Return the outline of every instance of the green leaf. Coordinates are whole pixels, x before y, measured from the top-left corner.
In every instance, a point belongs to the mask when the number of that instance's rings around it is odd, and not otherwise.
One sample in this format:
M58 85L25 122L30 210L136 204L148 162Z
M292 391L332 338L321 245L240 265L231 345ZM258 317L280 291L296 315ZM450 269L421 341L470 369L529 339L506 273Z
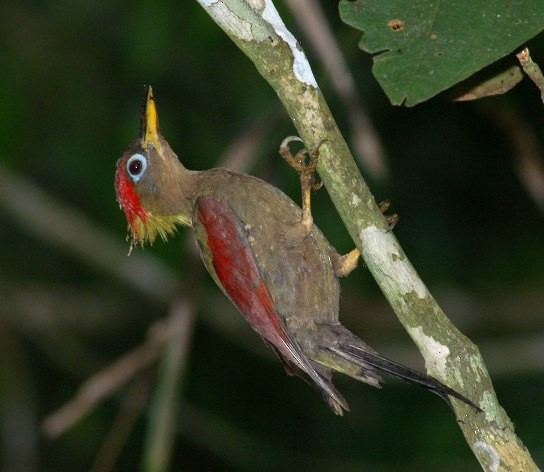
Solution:
M447 1L441 0L360 0L354 1L340 0L340 17L346 23L364 32L358 47L375 55L373 73L392 103L398 105L412 106L434 96L515 50L544 29L544 5L542 0L456 0Z

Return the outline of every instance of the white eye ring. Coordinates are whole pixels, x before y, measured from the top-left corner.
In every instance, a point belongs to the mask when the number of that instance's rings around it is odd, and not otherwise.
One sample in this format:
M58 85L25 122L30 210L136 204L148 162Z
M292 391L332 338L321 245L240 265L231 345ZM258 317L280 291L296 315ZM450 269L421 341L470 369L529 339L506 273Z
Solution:
M147 168L147 161L146 157L141 154L137 153L129 158L127 162L126 167L128 173L134 182L138 182L144 174Z

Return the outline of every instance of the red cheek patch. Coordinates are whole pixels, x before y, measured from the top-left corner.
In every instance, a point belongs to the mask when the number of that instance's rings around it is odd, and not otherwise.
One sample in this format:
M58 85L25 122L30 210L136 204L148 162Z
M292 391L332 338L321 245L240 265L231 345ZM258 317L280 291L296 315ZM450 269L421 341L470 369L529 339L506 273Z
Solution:
M130 226L132 230L133 236L136 236L136 231L137 223L136 218L139 218L144 224L146 221L148 216L141 204L139 197L136 192L132 182L123 170L121 165L117 170L115 180L115 184L117 199L123 210Z

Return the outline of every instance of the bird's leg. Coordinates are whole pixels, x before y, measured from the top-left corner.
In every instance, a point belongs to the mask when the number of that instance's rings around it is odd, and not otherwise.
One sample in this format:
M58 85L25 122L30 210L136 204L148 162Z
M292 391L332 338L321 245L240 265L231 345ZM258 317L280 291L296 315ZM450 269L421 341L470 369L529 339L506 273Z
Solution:
M338 253L333 259L333 265L335 273L337 277L344 277L348 275L357 267L359 258L361 254L358 248L354 248L353 250L346 254L341 256Z
M333 261L336 277L343 277L348 275L357 267L359 258L361 254L357 247L348 253L342 256L337 254ZM392 215L384 215L386 220L389 225L389 230L393 229L399 219L397 213ZM382 214L386 212L390 207L390 201L386 200L381 202L378 206Z
M302 141L301 137L291 136L284 139L280 145L279 154L299 173L302 191L302 206L303 214L300 226L292 227L285 235L288 241L299 242L309 235L312 229L313 223L313 218L311 212L311 191L319 189L323 183L316 183L314 175L316 168L319 155L319 148L326 140L321 141L316 148L310 155L304 147L296 155L292 156L289 145L292 141ZM346 276L350 273L357 267L360 254L359 250L356 248L347 254L340 256L337 252L333 250L332 259L336 276L341 277ZM387 210L388 206L383 211ZM309 158L308 162L305 161Z
M301 224L288 230L285 235L288 240L294 243L300 242L311 233L313 225L313 218L311 212L311 190L317 190L322 186L321 182L317 183L315 180L315 175L319 153L319 149L326 140L322 140L311 154L304 148L299 151L293 156L290 151L289 144L294 141L303 142L301 138L295 136L291 136L284 139L280 145L279 154L299 173L302 191L302 207L303 213ZM355 248L347 254L340 256L335 250L332 258L336 277L342 277L347 276L357 267L360 254L359 249ZM398 221L398 215L394 214L385 216L387 222L391 231ZM386 200L379 203L379 208L383 215L390 207L390 201Z
M291 136L284 139L281 144L279 150L280 154L299 175L301 184L302 194L302 219L299 226L291 228L286 234L287 239L296 242L302 241L311 233L313 226L313 219L311 211L311 190L317 190L322 186L321 182L316 182L315 175L319 153L319 148L326 141L321 141L313 152L309 153L304 147L293 156L288 145L293 141L302 141L299 137Z

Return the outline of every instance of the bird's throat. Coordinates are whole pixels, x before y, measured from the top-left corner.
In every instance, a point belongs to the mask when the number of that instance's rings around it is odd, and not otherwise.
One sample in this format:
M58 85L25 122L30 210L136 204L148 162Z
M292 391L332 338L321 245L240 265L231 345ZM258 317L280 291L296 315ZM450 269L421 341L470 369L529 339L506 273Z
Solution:
M127 238L131 239L131 245L143 245L146 243L153 244L158 235L166 242L168 237L175 234L177 225L188 226L192 224L189 216L185 214L163 216L161 215L158 216L151 213L146 213L144 220L137 215L128 225L129 233Z

